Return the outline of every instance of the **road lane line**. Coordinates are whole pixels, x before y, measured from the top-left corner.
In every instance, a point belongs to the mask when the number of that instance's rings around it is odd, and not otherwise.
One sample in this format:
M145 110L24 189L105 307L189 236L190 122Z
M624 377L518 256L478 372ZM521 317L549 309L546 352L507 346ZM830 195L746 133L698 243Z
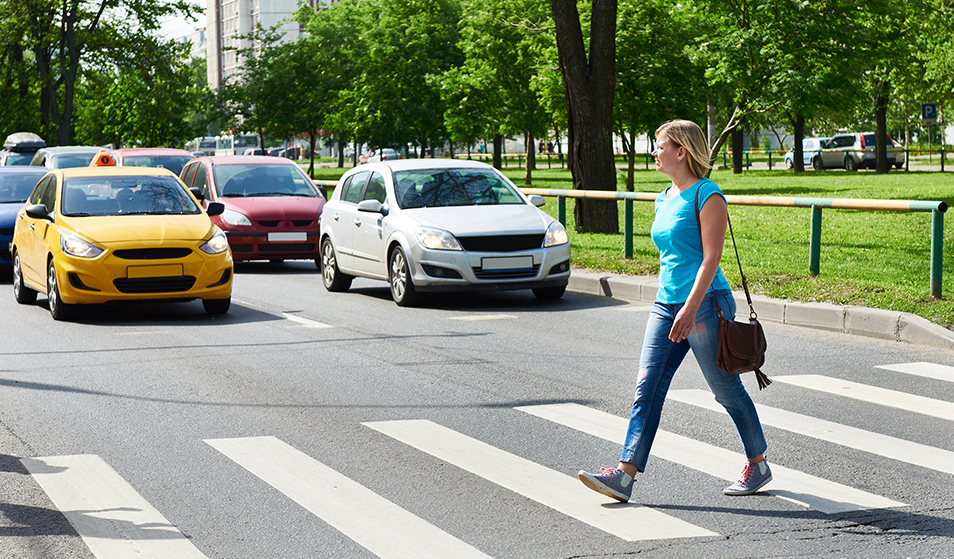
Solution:
M474 315L450 317L447 319L451 320L472 321L506 320L507 319L516 319L518 316L503 314L486 314L484 315Z
M290 321L312 328L330 328L333 326L301 317L290 313L284 312L280 314L284 318Z
M954 474L954 452L949 451L848 426L763 405L757 405L758 414L762 424L847 447L915 465L947 473ZM717 412L725 412L724 408L715 401L711 393L704 390L671 390L666 397L670 399Z
M251 437L227 439L211 439L204 441L381 559L445 559L449 557L467 559L487 559L489 556L380 496L363 486L274 437Z
M653 305L642 305L631 304L618 307L614 307L613 310L627 312L644 312L652 310Z
M954 403L929 398L825 376L810 374L809 375L773 376L772 380L818 391L894 408L948 420L954 421Z
M954 367L925 362L908 363L880 366L876 366L876 368L894 371L939 380L950 382L954 382Z
M128 559L133 557L141 559L207 559L204 555L173 525L155 509L125 480L98 455L75 455L26 459L20 460L56 506L73 526L97 559Z
M650 508L634 503L607 505L608 498L585 487L578 479L550 469L429 421L423 420L369 422L365 425L424 452L573 518L628 541L648 540L719 535L712 532Z
M852 511L905 506L905 504L813 476L772 463L773 479L765 492L827 514L832 514ZM728 481L735 481L739 474L739 466L743 460L741 453L727 450L659 429L654 441L652 453L656 457L685 466ZM627 429L628 419L576 404L559 404L517 407L516 409L597 437L622 444Z

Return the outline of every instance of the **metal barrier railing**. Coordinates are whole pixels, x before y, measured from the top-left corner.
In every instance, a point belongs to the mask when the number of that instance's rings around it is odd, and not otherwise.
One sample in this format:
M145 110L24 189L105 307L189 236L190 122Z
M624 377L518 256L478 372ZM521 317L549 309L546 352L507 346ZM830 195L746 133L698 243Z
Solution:
M821 221L823 208L877 211L911 212L932 212L932 227L930 251L930 288L931 296L938 299L942 297L943 229L943 214L948 210L948 203L941 201L925 201L784 197L725 195L728 204L758 206L811 208L811 216L809 260L811 275L818 275L820 271ZM566 198L582 198L624 201L624 249L626 258L633 258L633 201L653 202L659 193L580 190L561 190L522 188L524 194L558 198L558 220L566 226Z

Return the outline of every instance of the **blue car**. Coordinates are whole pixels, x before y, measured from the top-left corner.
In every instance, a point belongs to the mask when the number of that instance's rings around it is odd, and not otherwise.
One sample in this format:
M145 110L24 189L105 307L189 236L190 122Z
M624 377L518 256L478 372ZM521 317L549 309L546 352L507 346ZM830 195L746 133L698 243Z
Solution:
M802 142L803 156L803 164L806 168L812 165L812 161L817 152L831 137L815 137L813 138L803 138ZM794 147L785 154L785 164L787 169L792 169L794 166Z
M12 240L17 213L21 209L34 188L39 181L48 171L45 167L19 166L0 166L0 268L9 268L12 264L11 259L10 244Z

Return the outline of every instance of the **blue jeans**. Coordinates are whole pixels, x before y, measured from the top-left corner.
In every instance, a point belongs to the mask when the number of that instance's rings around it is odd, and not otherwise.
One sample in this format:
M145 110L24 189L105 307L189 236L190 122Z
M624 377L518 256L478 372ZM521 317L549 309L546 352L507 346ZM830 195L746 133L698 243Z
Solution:
M759 419L753 403L738 375L726 373L717 367L718 333L718 317L715 302L716 297L726 319L731 320L735 317L736 305L731 291L721 290L707 293L696 314L694 328L686 340L675 344L668 338L675 316L684 304L666 304L655 302L649 317L642 348L635 398L620 461L634 464L640 471L644 471L652 443L659 425L662 408L674 374L691 348L710 389L719 403L726 409L734 422L742 441L746 456L752 458L765 453L766 444Z

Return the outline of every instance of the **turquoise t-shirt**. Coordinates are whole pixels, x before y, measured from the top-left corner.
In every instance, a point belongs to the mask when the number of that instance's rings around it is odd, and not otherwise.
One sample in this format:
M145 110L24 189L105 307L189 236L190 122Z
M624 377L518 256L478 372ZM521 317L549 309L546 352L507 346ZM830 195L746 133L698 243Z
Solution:
M688 298L703 259L703 254L699 228L694 207L696 191L699 191L699 205L700 211L709 197L716 194L725 197L718 186L705 177L677 196L667 200L666 189L656 197L655 204L655 218L651 228L651 237L660 253L660 264L659 285L656 300L665 304L684 303ZM732 290L720 267L716 273L709 290Z

